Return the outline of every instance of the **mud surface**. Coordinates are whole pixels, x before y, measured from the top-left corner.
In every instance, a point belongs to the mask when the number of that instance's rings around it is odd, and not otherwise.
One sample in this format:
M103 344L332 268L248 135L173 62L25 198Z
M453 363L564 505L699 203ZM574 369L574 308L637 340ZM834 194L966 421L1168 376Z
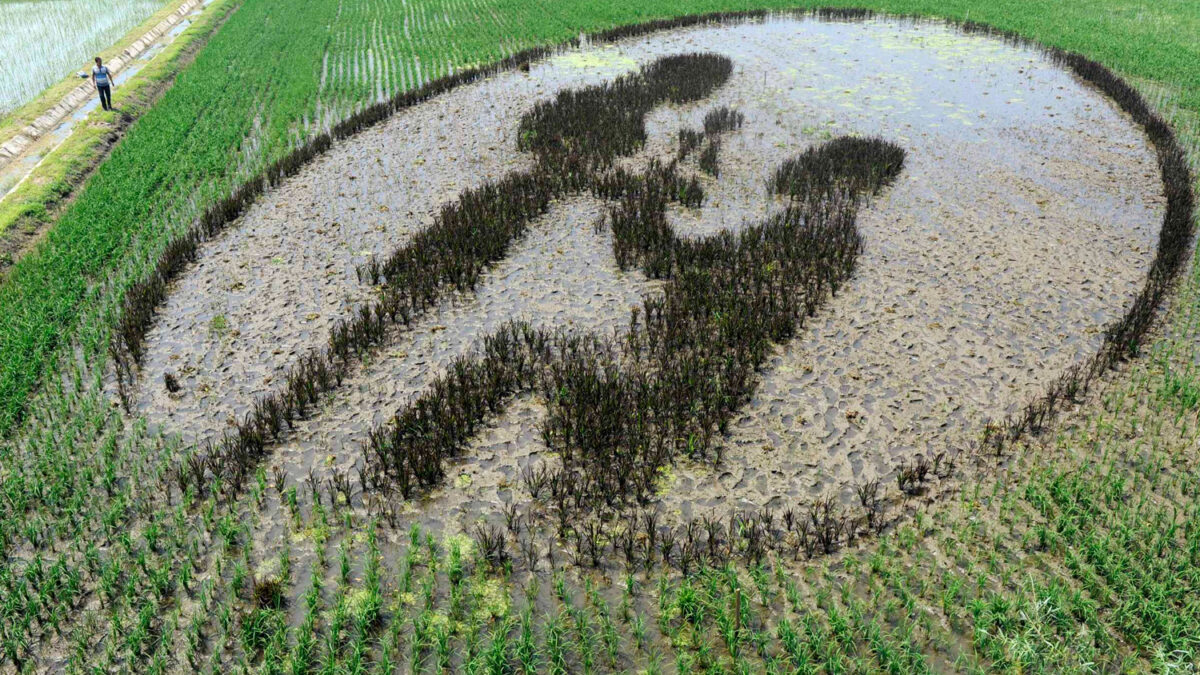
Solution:
M235 227L203 248L201 259L176 286L148 342L137 408L155 425L192 443L214 438L270 389L300 355L324 342L333 323L373 296L357 279L355 265L397 249L461 191L532 163L515 151L519 115L560 89L601 82L662 55L711 50L733 58L735 74L711 99L689 106L659 108L648 117L649 142L631 164L674 154L677 130L700 127L705 111L726 104L745 114L745 126L723 139L720 179L704 178L704 206L672 211L678 231L700 235L755 222L782 205L767 195L767 177L784 160L835 135L877 135L905 147L908 161L898 181L861 211L858 224L866 242L855 277L765 368L757 394L733 425L720 466L679 466L664 480L664 509L689 515L813 496L891 473L896 462L914 455L966 446L987 417L1001 418L1100 345L1102 329L1136 294L1152 256L1164 207L1154 152L1140 131L1108 101L1035 52L934 24L777 19L766 22L691 29L563 54L533 67L458 89L340 144L254 206ZM293 480L355 465L368 430L411 400L449 363L510 317L605 332L623 327L631 307L656 288L639 274L617 271L606 234L594 227L605 206L580 196L558 203L487 277L477 294L447 302L373 356L273 456ZM477 439L447 485L415 506L433 524L463 523L495 509L499 501L529 498L515 480L521 466L542 460L538 401L523 397ZM183 391L168 396L161 379L167 370L179 376Z

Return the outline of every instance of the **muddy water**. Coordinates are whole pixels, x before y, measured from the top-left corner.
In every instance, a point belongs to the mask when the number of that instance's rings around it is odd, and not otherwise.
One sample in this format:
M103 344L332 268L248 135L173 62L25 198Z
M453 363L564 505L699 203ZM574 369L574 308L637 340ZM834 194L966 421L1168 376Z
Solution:
M1100 331L1134 297L1153 253L1164 204L1153 152L1139 130L1110 103L1035 52L937 25L878 21L846 24L781 18L761 23L689 29L556 56L524 73L508 73L445 95L341 144L262 200L224 237L205 246L201 260L177 285L150 339L138 409L154 423L193 442L215 437L306 350L323 343L333 322L372 296L355 276L355 265L397 248L461 190L531 164L514 150L519 115L555 91L604 81L660 56L689 51L716 51L734 59L735 74L710 100L683 107L662 107L648 117L649 142L632 164L674 153L677 129L700 126L705 111L730 105L746 117L742 130L724 136L720 179L703 178L707 196L701 209L675 209L671 220L679 231L696 237L757 221L781 205L766 194L766 177L785 159L838 134L877 134L906 148L907 164L896 184L868 202L857 222L866 242L855 277L790 344L781 345L764 370L757 394L734 422L721 466L677 466L664 484L664 507L687 515L815 495L888 474L899 459L966 445L986 417L1001 417L1100 345ZM271 459L293 477L352 467L368 430L414 398L454 357L469 350L505 319L518 317L583 330L615 330L651 285L637 274L616 271L605 235L592 227L604 205L583 196L559 203L487 278L476 295L449 301L375 355ZM528 498L514 483L519 466L540 460L539 403L526 397L479 437L447 485L416 506L431 522L462 523L493 509L498 500ZM172 397L163 392L162 375L177 372L185 389Z

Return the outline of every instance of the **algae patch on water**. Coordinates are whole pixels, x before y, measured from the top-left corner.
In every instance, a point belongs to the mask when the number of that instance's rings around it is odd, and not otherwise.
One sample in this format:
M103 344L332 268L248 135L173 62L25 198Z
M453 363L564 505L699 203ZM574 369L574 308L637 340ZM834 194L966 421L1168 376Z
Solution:
M604 74L617 74L634 70L639 65L636 60L624 54L617 47L585 51L571 52L558 56L550 61L553 66L595 71Z

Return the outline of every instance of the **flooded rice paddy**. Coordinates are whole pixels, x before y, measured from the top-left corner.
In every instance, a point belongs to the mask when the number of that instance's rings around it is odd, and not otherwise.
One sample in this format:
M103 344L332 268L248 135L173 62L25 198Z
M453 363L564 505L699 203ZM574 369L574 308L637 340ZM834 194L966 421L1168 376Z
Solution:
M724 136L718 179L704 175L689 158L683 169L700 177L707 197L701 208L672 207L671 223L678 232L701 236L758 222L784 205L768 193L767 177L785 160L830 138L848 134L878 136L905 148L906 167L891 187L865 204L857 221L866 244L853 277L764 368L756 394L731 425L720 465L678 465L663 480L663 508L686 517L842 491L863 480L889 477L898 461L964 447L977 437L984 420L1012 412L1068 367L1097 350L1104 325L1119 316L1138 290L1152 256L1164 205L1154 152L1140 130L1112 104L1036 51L935 24L877 20L849 23L790 18L680 30L568 53L452 91L339 144L257 203L230 231L202 247L200 260L174 286L148 341L135 404L154 426L194 444L218 438L305 353L324 344L334 323L374 297L375 290L358 279L357 266L400 247L462 191L532 166L532 158L516 151L520 115L560 90L604 82L664 55L713 51L734 60L731 79L704 102L659 107L647 117L647 145L626 162L632 169L675 154L679 129L700 127L706 111L726 105L745 115L742 129ZM270 462L296 482L360 464L367 432L410 402L453 361L510 318L609 334L625 327L631 310L660 287L635 271L618 271L603 221L608 205L581 195L559 201L485 278L475 293L447 301L371 355L327 402L276 449ZM411 507L428 524L457 528L508 501L529 499L516 478L522 467L549 460L539 432L542 403L526 395L477 437L448 484ZM166 372L178 377L182 390L169 394L162 382Z

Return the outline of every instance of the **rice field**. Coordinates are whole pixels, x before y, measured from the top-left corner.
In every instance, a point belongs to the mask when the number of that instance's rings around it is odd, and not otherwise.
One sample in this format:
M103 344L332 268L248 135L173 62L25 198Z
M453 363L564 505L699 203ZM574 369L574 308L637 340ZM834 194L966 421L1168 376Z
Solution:
M4 63L7 72L6 85L0 95L0 117L32 100L45 89L76 72L90 70L94 56L101 50L108 47L164 6L164 0L115 0L111 2L93 3L77 0L5 0L0 5L0 62Z
M353 1L299 4L245 0L155 107L131 127L36 250L19 261L0 289L0 420L0 672L413 673L1186 672L1200 665L1200 501L1195 468L1200 406L1195 370L1200 274L1192 253L1196 101L1185 27L1200 23L1195 7L1166 3L1122 16L1123 3L874 3L892 12L944 12L952 22L900 20L855 9L769 13L722 6ZM1079 27L1102 6L1102 29ZM704 9L736 14L674 19Z

